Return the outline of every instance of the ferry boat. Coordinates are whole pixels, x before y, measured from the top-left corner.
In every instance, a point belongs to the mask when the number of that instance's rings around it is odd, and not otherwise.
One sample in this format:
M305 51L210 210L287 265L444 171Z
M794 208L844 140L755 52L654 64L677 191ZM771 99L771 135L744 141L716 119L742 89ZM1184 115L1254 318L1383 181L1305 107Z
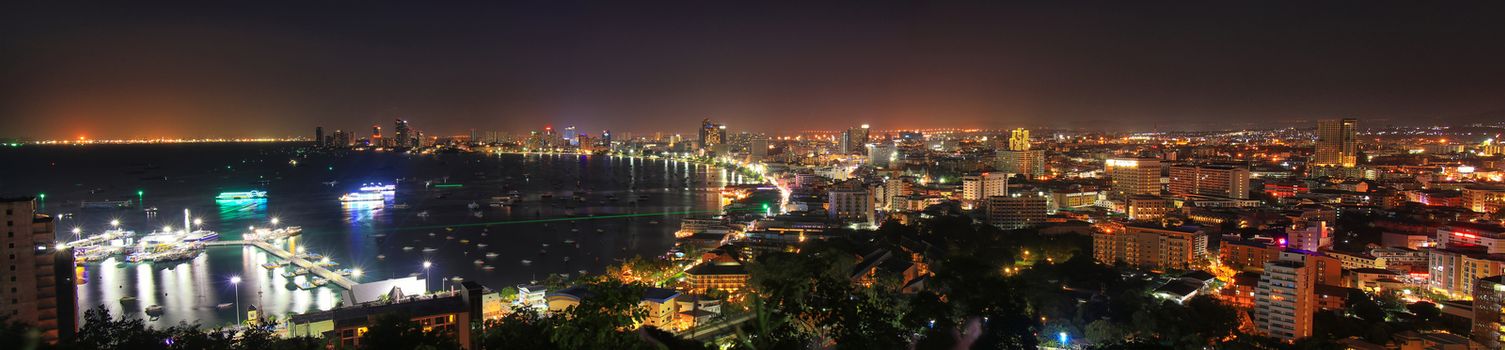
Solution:
M384 196L380 193L368 192L351 192L340 197L340 202L357 202L380 201L384 200Z
M191 243L211 241L219 239L220 235L216 231L202 230L194 231L184 236L183 241Z
M223 192L216 196L216 200L239 200L258 199L262 199L266 197L267 192L265 191L251 190L253 191L227 192Z

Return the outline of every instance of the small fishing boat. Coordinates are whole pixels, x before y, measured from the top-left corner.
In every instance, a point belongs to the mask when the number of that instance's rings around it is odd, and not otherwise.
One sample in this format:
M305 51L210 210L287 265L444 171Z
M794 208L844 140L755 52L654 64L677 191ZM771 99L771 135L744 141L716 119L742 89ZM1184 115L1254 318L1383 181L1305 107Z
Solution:
M485 254L486 259L487 258L495 258L499 256L499 254L494 252L489 252Z
M496 268L490 265L486 265L481 268L486 271L491 271L495 269Z
M132 296L126 296L119 299L119 302L124 305L133 304L137 302L138 300L136 297Z
M155 317L164 314L164 308L159 305L150 305L144 310L147 315Z
M484 265L485 263L485 261L478 259L476 260L475 260L472 262L476 265Z
M532 261L530 260L524 259L520 261L522 265L531 265Z
M435 248L429 247L425 247L427 248L423 248L422 252L429 253L437 251L437 249Z
M478 243L475 245L479 248L485 248L489 245L486 243ZM484 236L484 233L483 234Z
M415 249L414 247L410 246L404 246L402 249L405 251L411 251Z
M387 256L380 254L375 257L380 260L387 258L385 257Z
M232 307L234 303L221 303L216 306L219 309L228 309Z

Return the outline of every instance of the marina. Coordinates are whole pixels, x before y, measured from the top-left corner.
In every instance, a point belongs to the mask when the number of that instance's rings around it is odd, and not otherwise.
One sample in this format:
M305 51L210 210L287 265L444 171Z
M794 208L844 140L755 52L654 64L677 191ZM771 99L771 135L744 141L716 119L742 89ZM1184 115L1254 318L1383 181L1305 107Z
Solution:
M307 156L299 164L326 164L344 171L332 176L325 166L302 166L274 171L242 169L238 163L295 156L273 152L271 146L227 145L169 153L155 170L137 164L124 170L203 176L175 176L172 184L138 184L133 176L111 186L65 175L41 180L62 184L91 183L81 189L116 188L135 196L139 187L144 194L136 209L81 209L67 201L93 197L89 192L50 191L46 208L59 216L60 235L75 227L102 234L117 219L121 230L135 229L133 241L118 243L135 249L142 238L169 226L185 240L182 207L204 221L192 231L214 231L220 238L196 245L179 243L186 253L176 255L139 256L141 263L128 262L126 251L112 251L112 244L91 243L90 256L81 261L80 306L105 305L120 314L141 315L145 306L165 306L164 315L147 321L162 326L197 320L210 325L235 318L231 312L213 306L235 298L229 277L242 276L241 305L255 305L268 315L287 315L332 307L339 302L342 283L425 274L424 260L434 264L427 272L433 279L459 277L488 285L516 285L552 275L602 271L606 264L636 255L657 257L673 245L672 227L650 223L676 220L699 208L717 208L716 193L681 189L738 180L715 167L661 159L573 155L463 154L420 157L388 153ZM236 241L297 239L297 248L273 243L285 252L316 252L339 264L288 278L282 272L310 266L322 259L305 257L300 265L255 245ZM341 202L338 197L379 182L382 201ZM189 167L193 159L225 159L237 172ZM219 200L217 193L247 191L244 184L255 184L265 197ZM96 150L88 156L130 159L133 146L119 146L125 154L112 154L108 147ZM509 206L491 207L493 197L518 198ZM127 294L141 295L139 301L123 306L120 299ZM464 182L464 187L438 187L449 175L448 184ZM37 188L58 188L45 182L25 184ZM298 279L306 280L314 289L299 289ZM326 280L324 287L316 285L313 276ZM538 253L544 243L549 244L546 256ZM360 269L364 277L344 275ZM480 205L477 211L467 208L472 201ZM573 200L577 191L588 201ZM475 172L484 172L486 180L475 178ZM643 198L631 203L620 198Z

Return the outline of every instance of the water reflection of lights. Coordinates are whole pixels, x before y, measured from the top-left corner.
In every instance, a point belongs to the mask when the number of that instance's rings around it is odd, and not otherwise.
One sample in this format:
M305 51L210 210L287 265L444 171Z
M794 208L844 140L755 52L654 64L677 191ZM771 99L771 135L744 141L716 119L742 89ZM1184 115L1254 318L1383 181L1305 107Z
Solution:
M374 216L373 211L384 207L385 201L359 201L357 202L342 202L342 208L348 216L348 221L352 223L371 220Z

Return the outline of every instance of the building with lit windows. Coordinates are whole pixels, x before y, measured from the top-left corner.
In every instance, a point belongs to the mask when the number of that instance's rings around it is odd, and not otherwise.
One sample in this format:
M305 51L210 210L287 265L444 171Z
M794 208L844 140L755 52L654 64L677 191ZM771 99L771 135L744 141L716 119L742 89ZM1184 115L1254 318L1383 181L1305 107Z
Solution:
M861 153L866 151L866 145L869 140L869 133L870 125L864 124L859 127L847 129L843 132L839 141L839 147L842 153L846 154Z
M1315 291L1316 281L1312 272L1303 262L1283 259L1266 263L1255 291L1255 301L1253 317L1257 330L1262 334L1288 342L1312 336L1312 317L1316 309Z
M1439 246L1444 248L1458 246L1479 246L1484 247L1487 253L1496 254L1505 253L1505 227L1498 225L1467 222L1452 222L1437 229L1436 238Z
M1093 234L1093 252L1095 260L1104 264L1123 262L1133 266L1154 269L1191 269L1200 265L1207 254L1206 249L1208 237L1198 226L1177 226L1167 227L1146 223L1132 223L1128 224L1110 223L1103 229Z
M1225 165L1176 165L1169 168L1169 176L1168 193L1180 195L1190 194L1241 199L1247 199L1250 191L1250 173L1247 166Z
M962 177L963 190L962 193L962 198L965 202L974 203L983 199L995 196L1003 196L1007 195L1008 177L1007 173L991 173L985 172L974 175L966 175Z
M1161 165L1159 159L1149 158L1112 158L1105 161L1105 172L1111 180L1111 194L1117 198L1124 198L1128 196L1142 194L1157 195L1161 194Z
M1331 120L1320 120L1317 125L1317 136L1315 152L1310 164L1314 166L1332 166L1350 168L1356 166L1357 160L1358 143L1356 135L1357 120L1350 118Z
M0 299L0 318L34 327L41 332L42 339L52 344L64 339L72 339L78 323L77 297L75 285L75 263L73 249L61 246L56 239L54 218L38 213L34 197L0 198L0 210L3 214L5 236L0 236L0 247L9 258L0 273Z
M1505 275L1505 254L1491 254L1486 252L1483 246L1454 246L1452 247L1433 249L1429 252L1428 263L1430 278L1430 286L1434 291L1457 297L1464 297L1473 292L1475 281L1490 276Z
M1505 348L1505 275L1498 275L1479 279L1473 290L1473 320L1471 338L1489 349L1496 349Z
M1140 221L1157 221L1164 218L1167 213L1169 213L1175 209L1174 205L1172 201L1162 197L1154 195L1133 195L1128 197L1126 204L1126 211L1131 220Z
M740 262L732 261L706 261L685 271L686 278L689 283L691 293L702 294L711 289L734 293L745 288L749 277L748 271Z
M835 186L828 193L827 211L830 220L871 225L875 223L875 207L872 193L857 180L850 180L840 185Z
M1041 196L1016 194L1009 196L995 196L987 197L985 208L988 223L998 228L1008 230L1030 228L1045 224L1048 209L1046 198Z
M1285 228L1288 239L1288 246L1291 248L1315 252L1332 245L1332 239L1331 230L1327 227L1325 222L1318 221L1315 225L1300 224Z
M337 348L362 348L362 339L374 321L384 315L403 315L419 325L425 331L438 331L448 337L452 337L463 349L474 349L471 322L482 320L485 288L473 282L463 282L459 290L423 295L404 294L399 287L384 294L387 299L367 301L323 311L316 311L288 316L288 335L293 336L321 337L337 345ZM370 298L357 296L355 300L365 300Z
M1474 185L1463 188L1461 202L1464 207L1475 212L1495 214L1500 212L1502 207L1505 207L1505 186Z

